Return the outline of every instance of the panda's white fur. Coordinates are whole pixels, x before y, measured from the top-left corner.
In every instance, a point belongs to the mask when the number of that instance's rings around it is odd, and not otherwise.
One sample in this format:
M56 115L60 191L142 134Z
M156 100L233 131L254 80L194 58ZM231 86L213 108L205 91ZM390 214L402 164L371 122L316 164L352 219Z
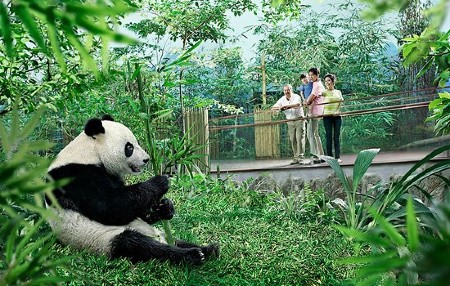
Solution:
M141 148L132 132L123 124L113 121L108 115L107 120L89 119L83 131L59 153L49 168L49 175L54 179L71 178L70 183L52 192L62 208L53 208L50 198L46 198L47 206L55 211L56 217L49 219L49 223L61 242L81 249L85 249L112 257L126 257L134 261L144 261L150 259L168 260L175 263L186 262L197 264L203 261L206 256L218 254L218 245L199 246L179 240L176 246L167 245L164 233L150 224L162 219L171 219L174 213L173 204L167 199L161 199L168 189L168 179L163 176L156 176L146 181L132 185L124 185L123 176L127 174L139 174L143 165L149 161L149 155Z
M64 244L72 246L79 249L86 249L99 254L107 254L111 253L111 241L120 234L128 229L135 230L161 243L167 243L163 232L140 219L136 219L127 225L123 226L107 226L87 218L76 211L68 210L55 210L58 218L49 220L49 223L60 241Z

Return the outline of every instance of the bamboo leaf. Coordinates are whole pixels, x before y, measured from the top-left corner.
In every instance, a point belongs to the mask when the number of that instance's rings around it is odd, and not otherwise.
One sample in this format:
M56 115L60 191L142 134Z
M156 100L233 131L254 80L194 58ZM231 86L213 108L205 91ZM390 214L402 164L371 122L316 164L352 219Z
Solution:
M92 34L97 35L110 35L113 33L112 32L108 27L104 25L104 23L100 24L99 22L95 22L93 21L94 19L86 17L86 14L77 14L77 17L75 18L75 22L78 26L82 27Z
M34 17L29 13L29 9L26 7L22 5L17 5L14 10L16 14L17 14L24 24L24 25L27 29L30 35L35 41L37 45L42 51L44 53L48 56L50 56L50 54L46 44L36 23L36 21Z
M42 115L44 111L43 108L39 108L32 117L25 125L22 130L21 135L22 139L24 139L30 135L33 131L39 122L40 118Z
M184 54L189 54L193 51L200 46L203 41L201 40L198 41L187 50L186 51Z
M70 26L64 24L64 28L65 34L70 43L76 48L83 60L83 62L87 67L88 69L92 71L96 74L98 75L98 71L97 66L93 58L90 56L88 51L79 40L77 36L75 35Z
M391 240L391 241L395 243L396 246L405 246L406 242L402 235L398 233L394 226L387 221L383 216L377 213L372 208L369 212L372 214L375 220L378 224L379 226L384 232Z
M13 39L10 19L8 13L7 8L4 3L4 1L0 1L0 19L1 27L0 32L2 33L3 41L7 55L11 58L13 57Z
M419 78L423 76L429 69L434 61L434 57L430 57L427 61L426 63L420 70L416 76L416 78Z
M15 247L14 247L17 236L18 229L20 224L18 223L17 222L11 230L10 234L9 234L6 242L5 251L5 260L7 263L11 263L12 262L15 251Z
M48 269L52 269L58 266L63 266L68 262L72 260L77 257L71 256L64 256L64 257L57 259L53 259L48 261L43 264L44 267Z
M11 143L9 139L8 133L2 121L0 121L0 142L6 153L9 153L11 149ZM1 172L0 175L1 177Z
M46 150L52 148L55 144L45 140L36 140L31 144L26 146L26 149L28 152L33 151L37 151Z
M411 195L408 199L407 204L407 233L408 245L411 251L416 251L419 247L419 242L418 225L414 209L412 196L411 198Z
M29 239L24 238L25 243L26 243L23 248L20 252L18 256L18 260L20 261L29 257L33 256L33 252L39 251L43 248L49 247L49 245L53 244L55 240L53 237L53 233L49 232L47 235L36 240L32 240L30 236ZM32 230L33 231L33 235L31 236L38 236L38 230L37 228Z
M386 261L380 260L370 264L365 267L361 268L358 270L356 272L359 277L365 277L370 275L387 273L395 269L402 268L404 267L409 260L409 257L398 257Z
M138 43L139 41L126 35L118 33L115 33L111 35L111 39L112 41L121 43L128 44L132 45Z
M141 65L137 65L136 68L131 77L130 80L135 80L137 78L138 74L140 74L142 66Z
M367 277L363 280L358 283L357 286L369 286L378 285L380 281L381 281L383 277L382 274L375 274Z
M44 219L42 217L36 224L32 226L30 225L29 224L30 228L28 228L26 233L25 236L22 237L19 243L16 248L16 251L20 253L25 246L31 239L31 237L37 233L39 227L44 221ZM39 248L39 243L36 243L38 246Z
M130 5L126 5L121 1L114 1L115 5L114 6L98 5L88 4L84 3L82 4L66 3L66 10L74 14L91 15L97 17L115 16L120 14L132 12L136 10L134 6Z
M365 264L370 263L376 261L382 261L391 259L399 255L397 253L396 251L389 251L387 252L378 254L374 254L366 256L360 256L350 257L338 260L336 264Z
M54 19L51 15L47 15L47 29L53 53L56 60L63 73L66 73L67 71L66 63L65 62L64 57L61 51L60 42Z
M361 242L369 243L376 246L387 248L392 247L392 244L388 241L379 237L379 236L364 232L354 229L352 229L340 226L335 226L335 228L342 232L345 236L353 238Z
M14 281L18 281L25 274L32 274L30 268L30 262L26 261L22 263L17 265L16 265L11 269L6 278L7 282L10 282L6 285L12 285Z
M12 113L11 126L9 132L9 136L12 143L15 144L19 143L20 123L20 118L18 110L18 106L20 101L18 94L15 99L14 106L14 108L16 111ZM18 146L16 146L16 152Z

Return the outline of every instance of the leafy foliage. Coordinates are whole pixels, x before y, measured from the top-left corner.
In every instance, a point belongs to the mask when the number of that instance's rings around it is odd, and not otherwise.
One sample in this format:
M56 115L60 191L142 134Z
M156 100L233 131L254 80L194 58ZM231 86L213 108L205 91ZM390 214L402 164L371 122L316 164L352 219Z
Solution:
M36 113L25 126L21 126L17 109L13 113L9 124L5 122L0 122L0 155L1 159L0 168L0 252L4 262L0 263L0 285L20 285L25 284L36 285L49 284L53 285L61 282L70 280L72 275L64 277L56 273L56 269L64 266L72 257L64 257L56 256L50 248L56 241L51 232L42 232L42 225L51 214L43 207L42 194L62 185L65 181L55 182L44 182L44 178L50 161L39 156L36 152L50 147L49 143L44 141L36 142L31 142L26 139L32 132L39 120L40 112Z
M103 59L104 67L107 71L107 56L108 46L111 41L126 43L131 43L136 41L115 31L113 27L117 23L120 16L134 9L125 1L98 1L94 3L83 1L56 1L20 0L18 1L4 1L0 3L0 17L2 26L0 30L0 60L2 64L0 71L3 75L0 80L0 114L5 114L11 110L17 94L21 95L18 105L19 108L32 111L41 106L49 107L56 111L61 101L86 89L91 74L80 69L82 64L99 76L97 64L94 59L99 56L97 52L101 49L100 55Z
M336 50L336 43L334 37L327 28L329 24L328 17L325 13L320 14L307 10L304 14L305 19L315 19L310 21L303 21L296 23L295 27L291 24L282 24L271 26L262 26L255 31L265 36L258 44L259 57L264 56L266 60L267 82L274 84L282 84L289 82L295 85L299 83L298 75L300 70L307 71L311 66L330 67L335 61L334 57ZM292 83L293 79L297 82Z
M450 248L450 234L449 230L450 220L450 210L447 202L438 205L433 220L425 220L434 232L422 232L419 226L420 214L414 209L413 200L410 196L407 203L406 224L406 231L400 229L372 210L377 226L367 232L360 231L338 226L336 227L346 235L365 245L370 245L372 253L366 256L353 257L341 260L340 263L362 265L357 272L357 276L362 280L357 285L430 285L443 286L448 284L448 274L450 270L450 263L445 254Z
M199 1L184 1L172 0L168 1L154 0L147 0L146 4L149 10L153 12L155 16L152 20L151 26L147 26L148 32L156 33L161 35L163 30L165 34L169 34L171 41L182 40L183 49L200 40L210 40L215 42L222 41L226 38L224 31L229 28L228 16L226 14L228 11L234 15L241 15L248 10L253 10L256 6L251 0L239 1L233 0L209 1L205 2Z
M273 23L281 22L287 19L294 20L298 19L301 15L303 10L308 7L308 5L304 5L302 0L262 0L262 10L264 17L264 21L270 23L275 24Z
M352 263L363 264L357 272L357 277L363 279L358 285L386 285L392 285L396 283L400 285L419 285L419 273L425 282L423 285L446 285L445 277L447 276L450 265L447 260L441 256L442 250L450 247L448 224L449 215L448 208L448 201L441 204L436 211L434 207L428 207L408 194L408 190L413 186L417 187L420 181L431 176L436 176L444 182L447 190L450 189L450 181L439 173L450 168L450 162L447 160L430 165L426 165L431 159L445 151L450 150L450 146L445 146L432 152L412 167L404 176L385 191L376 190L372 203L368 203L364 197L358 212L351 204L355 197L347 198L349 205L347 226L336 226L340 231L360 243L370 246L372 252L367 256L355 257L343 260L346 263ZM367 155L361 153L355 162L354 177L360 178L370 164L370 159L376 152L366 151ZM334 158L325 158L341 180L346 179ZM429 199L434 202L426 190L419 188ZM343 181L345 189L350 188L352 183ZM370 217L370 227L361 224ZM355 192L353 191L349 194L354 196ZM364 219L361 218L361 209ZM352 220L352 216L358 218Z
M444 87L450 78L450 45L449 43L450 31L440 32L439 29L448 13L448 0L441 0L423 13L430 19L428 26L422 31L407 38L403 39L404 43L402 47L402 52L404 60L403 64L407 66L422 62L426 62L417 75L417 77L423 76L429 70L436 67L438 75L436 81L440 87ZM405 9L413 0L385 1L381 1L365 0L374 7L372 16L378 17L390 9ZM447 110L442 110L445 112L433 114L432 118L439 121L440 127L435 130L438 134L444 130L442 127L448 124L449 119ZM432 102L431 106L437 106L443 101L439 98Z
M399 10L401 11L405 9L411 1L412 0L397 0L393 1L385 0L360 0L360 2L369 4L369 8L368 8L364 11L363 16L367 19L373 20L378 18L386 13L386 12L394 10Z
M0 10L3 25L1 30L4 47L7 55L12 58L14 55L13 43L14 33L12 26L11 17L8 13L8 8L18 17L27 30L29 34L33 39L35 44L46 56L50 57L54 54L56 60L61 68L66 72L66 66L61 46L61 36L77 49L82 59L89 68L96 72L97 68L87 46L82 43L81 37L74 32L74 29L81 28L91 33L91 35L99 35L103 41L103 49L106 50L108 46L108 41L112 40L119 42L129 43L135 42L128 37L111 30L107 21L108 18L115 20L118 15L132 11L131 6L125 2L120 0L114 1L112 6L109 2L103 1L99 1L95 4L91 4L87 2L69 1L64 1L58 5L54 5L54 3L35 0L31 0L23 1L19 0L10 2L10 7L7 7L4 3L0 3ZM49 48L45 39L48 39L51 48Z
M192 97L199 96L216 100L218 103L231 105L244 106L248 100L251 93L252 82L250 79L242 58L242 48L220 48L207 55L198 55L192 58L193 62L191 66L186 71L186 78L196 82L186 87L186 95Z
M343 260L341 262L364 264L357 272L357 277L363 280L357 285L379 285L378 283L383 282L381 285L393 285L398 280L399 285L416 285L419 281L413 254L418 248L419 244L418 227L411 198L409 198L407 206L407 239L404 238L400 230L398 230L382 216L373 211L372 214L375 218L377 228L366 232L359 231L354 229L336 226L338 229L346 235L353 238L358 242L369 244L373 249L373 253L367 256L355 257Z
M450 30L445 33L427 34L429 30L425 30L420 36L414 35L411 37L403 39L405 43L402 48L402 52L405 59L404 64L406 65L410 65L421 60L425 60L426 64L422 68L417 77L422 76L431 66L436 66L439 74L437 78L438 85L441 87L445 86L450 77L450 61L448 56L450 53L450 42L449 44Z
M444 93L439 93L439 98L434 100L430 103L429 108L432 114L426 121L436 121L434 129L436 134L440 135L450 134L450 93L446 92L442 92Z
M339 179L342 183L346 196L347 205L348 209L345 211L344 216L346 224L350 229L362 229L367 222L367 209L363 206L358 207L357 192L359 183L366 172L375 156L379 151L379 149L370 149L368 150L364 150L359 153L355 162L353 170L353 175L352 180L349 179L337 161L337 160L331 157L325 157L324 159L334 171Z
M331 6L332 11L337 11L328 15L328 29L338 28L343 32L336 36L337 50L331 58L330 64L326 65L321 65L322 72L330 72L336 74L338 78L339 87L346 93L350 92L355 93L377 94L395 91L395 73L393 63L395 62L393 57L386 52L390 44L388 39L396 34L396 30L395 25L388 25L388 22L394 20L384 17L372 22L368 22L361 19L360 14L365 7L353 1L344 1L343 3L337 4Z
M407 196L410 188L417 185L422 180L431 176L436 176L442 179L446 186L450 186L449 181L440 175L441 172L450 168L450 161L446 161L438 162L430 166L426 165L431 159L445 151L450 149L450 146L445 146L435 150L413 166L402 178L392 184L388 189L384 189L379 185L372 188L368 194L358 194L358 185L379 150L377 149L364 150L359 153L354 166L352 179L348 178L336 159L329 157L325 157L325 159L342 183L346 194L347 209L343 209L346 225L351 229L357 229L362 230L367 229L373 226L372 218L369 211L372 209L378 214L384 217L389 221L397 221L398 225L403 221L406 214L405 208ZM418 200L414 200L414 207L424 216L432 217L432 209L427 206ZM432 200L427 190L419 188L419 191L423 193L431 202Z
M295 220L313 222L323 225L328 225L334 223L338 216L337 212L333 209L325 195L325 190L321 189L313 191L308 183L305 183L302 189L297 192L293 192L286 194L281 193L273 195L284 208L285 214ZM281 196L278 199L277 195Z

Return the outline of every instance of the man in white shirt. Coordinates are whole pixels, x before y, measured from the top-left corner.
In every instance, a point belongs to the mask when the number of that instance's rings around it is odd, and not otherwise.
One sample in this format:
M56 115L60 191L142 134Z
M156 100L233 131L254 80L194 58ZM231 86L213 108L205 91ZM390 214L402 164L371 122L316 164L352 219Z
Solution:
M283 111L287 119L296 119L304 117L304 113L303 108L300 108L302 100L299 95L293 93L291 84L286 84L283 88L284 96L282 97L273 105L272 110L279 110ZM290 141L291 141L294 158L291 164L304 164L305 140L305 122L303 118L298 120L292 121L287 122L288 126L288 130Z

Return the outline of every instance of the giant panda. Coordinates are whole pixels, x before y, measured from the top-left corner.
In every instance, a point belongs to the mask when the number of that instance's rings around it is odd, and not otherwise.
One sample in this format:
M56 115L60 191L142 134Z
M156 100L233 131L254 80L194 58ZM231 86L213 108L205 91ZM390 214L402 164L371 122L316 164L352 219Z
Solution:
M168 220L174 216L174 208L171 201L163 197L169 188L169 179L165 176L156 176L144 182L128 185L124 184L124 175L129 174L139 174L142 168L150 159L148 154L141 148L132 132L124 125L113 120L108 114L102 118L92 118L86 123L83 131L59 153L50 166L48 172L50 180L68 179L69 183L52 191L51 195L46 195L46 204L57 214L48 220L59 241L65 244L107 255L111 258L127 258L134 262L141 262L153 259L175 263L201 264L208 256L217 256L219 248L217 244L202 246L183 241L176 241L175 246L168 245L163 232L151 225L161 219ZM60 207L55 207L55 198Z

